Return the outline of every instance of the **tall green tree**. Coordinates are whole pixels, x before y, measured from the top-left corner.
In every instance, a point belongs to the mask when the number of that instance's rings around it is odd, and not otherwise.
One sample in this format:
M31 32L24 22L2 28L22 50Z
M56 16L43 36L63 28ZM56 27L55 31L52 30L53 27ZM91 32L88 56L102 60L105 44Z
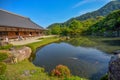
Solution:
M74 20L71 21L69 27L71 31L70 30L71 35L80 35L82 32L84 28L83 27L83 26L82 22L79 21L74 19Z
M56 24L58 25L55 25L50 29L52 34L59 35L60 35L61 31L61 29L60 25Z

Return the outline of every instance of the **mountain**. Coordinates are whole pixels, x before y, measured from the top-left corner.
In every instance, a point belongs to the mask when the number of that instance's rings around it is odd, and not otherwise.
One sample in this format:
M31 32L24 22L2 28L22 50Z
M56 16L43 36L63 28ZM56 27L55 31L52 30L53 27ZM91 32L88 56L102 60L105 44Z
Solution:
M99 9L95 11L84 14L75 18L72 18L67 21L63 23L56 23L49 26L47 27L50 28L56 25L57 24L58 25L59 24L62 28L64 24L65 25L68 25L71 21L75 19L78 20L82 21L85 20L92 18L97 18L97 16L106 16L113 11L116 10L120 9L120 0L116 0L112 1L106 4L106 5Z
M75 19L80 20L85 20L91 18L96 18L98 16L105 16L109 14L111 12L115 10L116 10L120 9L120 0L114 0L116 1L112 1L107 4L101 8L95 11L88 13L82 15L75 18Z

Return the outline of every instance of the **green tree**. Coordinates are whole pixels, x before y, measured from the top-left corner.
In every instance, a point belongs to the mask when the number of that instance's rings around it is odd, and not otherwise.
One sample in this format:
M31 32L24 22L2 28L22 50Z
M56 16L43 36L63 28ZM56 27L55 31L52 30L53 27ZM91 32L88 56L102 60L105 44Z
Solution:
M116 10L118 11L114 11L107 16L102 20L101 20L91 27L91 31L93 31L90 33L95 33L99 35L100 34L104 34L104 32L111 32L109 34L113 35L112 31L113 33L113 31L117 31L117 36L120 36L119 34L120 22L120 10Z
M69 26L70 30L70 34L73 35L80 35L82 32L84 28L83 29L83 25L82 22L79 21L74 19L74 20L71 21Z
M61 29L60 25L55 25L50 29L52 34L59 35L61 33Z
M64 36L69 36L70 34L71 29L68 27L62 27L61 30L61 35Z

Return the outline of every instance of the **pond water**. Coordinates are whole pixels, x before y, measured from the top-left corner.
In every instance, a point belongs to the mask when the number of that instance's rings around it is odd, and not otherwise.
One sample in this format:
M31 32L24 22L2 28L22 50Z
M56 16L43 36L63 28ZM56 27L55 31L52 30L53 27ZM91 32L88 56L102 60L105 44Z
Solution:
M77 47L67 43L63 42L60 43L53 43L45 46L41 48L40 47L38 51L37 51L35 60L32 62L37 66L44 67L47 72L49 72L54 69L56 65L62 64L68 66L71 71L72 74L75 75L82 77L88 78L92 80L99 80L101 76L102 76L107 72L108 68L108 64L111 57L112 56L108 54L97 49L93 48L85 47L80 47L82 46Z

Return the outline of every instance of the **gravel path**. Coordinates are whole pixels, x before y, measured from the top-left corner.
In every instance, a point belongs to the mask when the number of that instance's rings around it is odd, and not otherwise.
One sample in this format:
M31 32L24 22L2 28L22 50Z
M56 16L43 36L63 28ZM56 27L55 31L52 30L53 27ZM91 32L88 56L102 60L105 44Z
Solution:
M42 41L37 39L42 38L51 37L53 36L42 36L40 37L36 37L26 38L28 39L17 41L19 40L11 40L10 43L14 45L23 45L35 42L37 42Z

